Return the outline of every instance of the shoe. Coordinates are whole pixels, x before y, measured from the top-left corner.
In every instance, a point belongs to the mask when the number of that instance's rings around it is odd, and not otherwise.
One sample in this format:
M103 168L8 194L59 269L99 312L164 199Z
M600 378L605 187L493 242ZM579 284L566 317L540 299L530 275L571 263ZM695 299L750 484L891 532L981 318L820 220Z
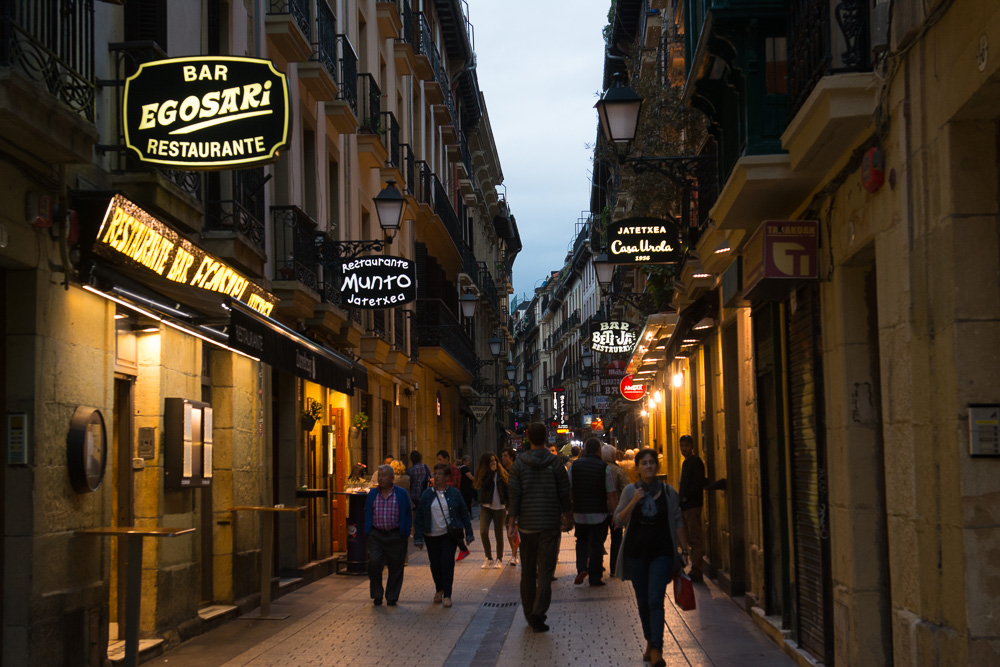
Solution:
M456 558L456 562L461 561L471 554L468 550L465 550L460 552Z
M495 569L502 569L503 567L503 563L502 559L499 558L494 562L493 567Z
M397 605L397 601L395 600L388 600L386 604L388 605L386 606L395 606Z
M649 642L647 641L645 650L643 654L642 653L642 658L644 662L649 662L651 653L651 647Z
M441 591L437 591L434 596L433 601L435 603L441 603L443 599L443 592Z
M448 608L452 607L452 601L450 597L444 597L443 600L443 607Z
M550 630L550 628L547 624L543 623L536 623L530 625L534 633L542 633L546 632Z
M665 667L665 661L662 656L662 649L652 648L650 650L650 657L649 661L652 667Z
M518 563L517 557L515 556L508 561L508 565L511 566L516 566Z
M382 602L382 598L374 598L373 600L374 606L381 606Z
M582 584L589 574L585 571L580 571L577 575L574 580L574 585L578 585Z
M590 582L589 586L593 587L599 587L606 586L606 582L602 580L599 581L594 582Z
M494 561L488 558L487 558L481 567L481 569L489 569L493 567L493 565Z

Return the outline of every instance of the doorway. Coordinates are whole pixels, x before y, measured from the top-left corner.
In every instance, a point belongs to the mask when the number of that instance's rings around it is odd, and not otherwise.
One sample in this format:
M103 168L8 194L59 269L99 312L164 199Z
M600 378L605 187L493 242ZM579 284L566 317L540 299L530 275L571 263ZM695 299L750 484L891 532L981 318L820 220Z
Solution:
M112 460L114 465L112 495L113 517L114 525L118 527L134 526L134 506L135 500L132 462L134 447L133 439L135 378L118 375L114 382L114 414L112 434ZM110 541L111 556L110 617L116 625L119 637L124 636L127 565L125 538Z

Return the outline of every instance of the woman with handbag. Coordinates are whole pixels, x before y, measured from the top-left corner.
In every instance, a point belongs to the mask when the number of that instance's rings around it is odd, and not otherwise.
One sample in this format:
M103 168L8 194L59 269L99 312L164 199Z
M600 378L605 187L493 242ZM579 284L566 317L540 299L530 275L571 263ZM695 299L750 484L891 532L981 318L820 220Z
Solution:
M503 541L506 507L508 501L507 488L508 473L501 465L496 455L487 451L480 459L475 476L474 487L480 494L480 526L485 555L483 569L494 568L499 569L503 567ZM489 532L491 522L493 523L496 542L496 561L493 560Z
M616 566L615 576L632 582L640 617L643 633L647 643L643 658L651 663L652 667L665 667L662 654L665 619L664 602L667 585L676 573L682 572L683 564L677 550L677 531L682 522L678 492L656 478L659 465L657 452L652 449L642 449L634 456L635 467L638 472L638 481L625 487L614 515L614 524L626 528Z
M426 542L431 571L436 590L433 601L451 608L455 563L455 554L458 544L464 538L470 545L474 539L469 512L459 490L449 485L451 470L447 463L439 463L434 466L432 476L433 486L426 489L421 496L414 517L414 544L419 549L423 549Z

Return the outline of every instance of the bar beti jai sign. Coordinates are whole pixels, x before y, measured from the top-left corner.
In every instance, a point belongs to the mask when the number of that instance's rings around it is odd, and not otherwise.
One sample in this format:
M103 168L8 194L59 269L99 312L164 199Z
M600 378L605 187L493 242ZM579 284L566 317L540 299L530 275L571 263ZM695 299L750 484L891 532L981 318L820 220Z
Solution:
M117 263L126 265L145 275L155 275L172 283L205 292L218 294L220 303L226 295L242 302L264 316L268 316L277 302L277 298L225 263L196 246L170 227L122 196L117 194L111 201L94 244L94 252Z
M276 70L269 60L222 56L202 56L156 61L142 64L134 75L126 80L124 95L123 120L126 146L137 153L140 160L179 168L208 170L242 168L276 159L278 151L287 143L289 127L289 94L286 75Z

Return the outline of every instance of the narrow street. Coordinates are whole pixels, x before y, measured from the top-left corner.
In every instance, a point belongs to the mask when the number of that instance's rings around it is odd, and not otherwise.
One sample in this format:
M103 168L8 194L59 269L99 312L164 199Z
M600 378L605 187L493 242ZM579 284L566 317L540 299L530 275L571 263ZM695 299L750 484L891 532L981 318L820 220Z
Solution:
M255 621L233 620L170 651L146 664L190 667L295 665L376 665L469 666L640 665L644 646L631 585L609 577L606 587L574 586L574 540L571 534L563 537L548 621L552 631L534 635L521 614L518 591L520 567L482 570L483 553L475 520L476 541L468 558L457 564L452 609L432 604L433 586L425 552L412 548L399 604L395 608L373 606L368 594L367 576L330 576L273 601L272 612L290 614L286 621ZM696 585L697 611L683 612L667 600L664 657L668 665L736 667L794 665L792 661L757 628L749 616L711 582Z

